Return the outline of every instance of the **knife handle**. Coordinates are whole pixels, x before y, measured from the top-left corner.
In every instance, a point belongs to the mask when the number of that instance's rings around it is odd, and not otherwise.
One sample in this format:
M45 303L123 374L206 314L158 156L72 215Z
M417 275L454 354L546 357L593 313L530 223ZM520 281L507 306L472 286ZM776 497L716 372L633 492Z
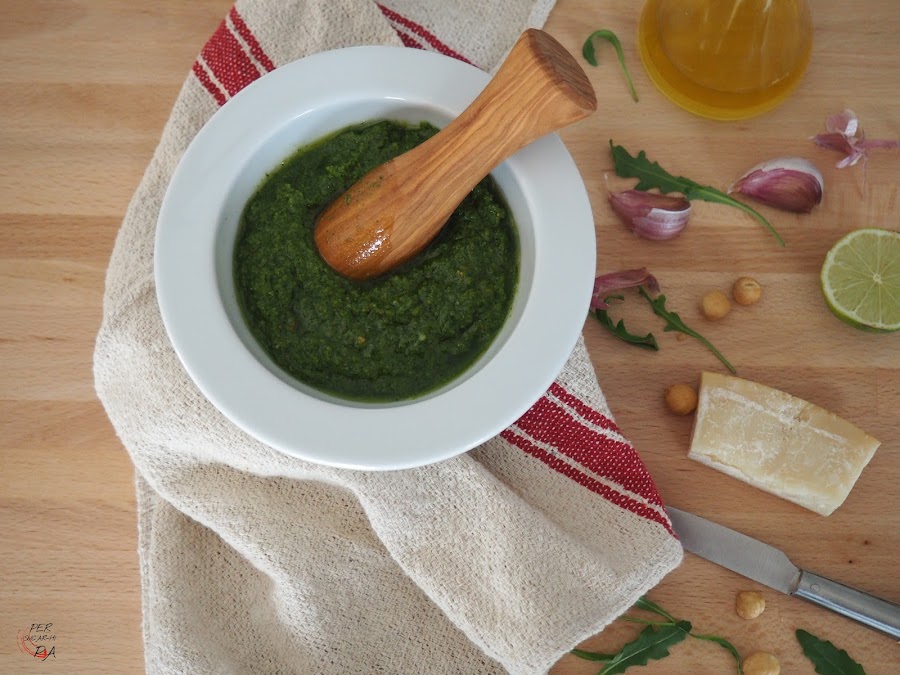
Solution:
M807 571L802 571L796 591L792 594L829 609L888 635L896 640L900 640L900 606Z

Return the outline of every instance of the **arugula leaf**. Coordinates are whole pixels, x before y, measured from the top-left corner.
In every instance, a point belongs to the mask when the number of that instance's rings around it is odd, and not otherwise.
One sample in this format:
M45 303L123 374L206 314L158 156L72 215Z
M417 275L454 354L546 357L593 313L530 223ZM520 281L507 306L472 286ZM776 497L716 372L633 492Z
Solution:
M663 622L653 621L622 615L621 620L647 625L636 639L626 645L616 654L605 654L574 649L569 652L582 659L606 663L597 675L615 675L623 672L631 666L645 665L651 660L659 660L669 655L668 648L682 641L688 636L697 639L716 643L728 650L736 660L738 675L743 675L742 662L739 652L728 640L719 636L693 633L691 622L679 620L645 596L641 596L634 604L632 608L651 612L667 620ZM849 671L846 675L861 675L858 673ZM841 670L837 675L845 675Z
M634 604L635 608L646 610L659 615L671 622L676 622L677 620L668 612L645 596L641 596Z
M624 320L619 320L617 324L614 324L607 311L602 309L595 309L595 315L600 324L607 328L613 335L627 343L635 345L640 347L658 351L659 347L652 333L642 336L628 332L624 324ZM608 304L611 299L623 300L625 296L619 295L612 295L603 300Z
M736 373L735 369L721 353L704 337L686 325L677 313L667 310L665 306L666 300L666 296L661 294L654 300L647 293L642 286L638 288L639 293L647 300L655 314L666 320L667 324L664 329L665 332L674 331L683 333L700 341L711 350L714 354L732 373Z
M627 622L636 623L653 626L665 626L672 625L673 621L651 621L644 619L635 617L623 616L620 619Z
M713 635L709 635L690 633L690 636L699 640L714 642L722 646L732 654L736 661L738 675L743 675L742 660L739 653L732 643L721 637Z
M625 645L621 651L601 669L598 675L616 675L622 673L631 666L639 665L644 666L651 660L659 660L669 655L669 648L685 639L692 628L691 624L686 621L679 621L673 625L669 625L662 627L647 626L638 636L635 640Z
M865 675L864 669L848 655L846 651L838 649L831 642L819 639L803 629L798 629L795 634L805 654L815 667L816 672L822 675Z
M616 35L610 30L602 29L594 32L589 35L583 46L582 51L583 56L587 62L593 66L598 66L598 62L595 53L593 42L594 38L604 39L612 45L617 53L618 59L631 92L632 97L635 102L639 100L625 62L623 50L620 42Z
M582 659L590 661L603 662L612 660L617 655L613 654L606 654L576 649L571 649L570 653Z
M646 191L655 188L659 189L662 193L679 192L688 200L700 200L728 205L748 213L764 225L774 236L781 247L785 245L780 235L762 215L749 206L712 187L699 184L687 178L670 174L656 162L651 162L644 151L640 151L637 156L631 156L629 152L621 146L614 145L611 138L609 142L612 153L616 172L622 178L638 178L639 182L634 189Z

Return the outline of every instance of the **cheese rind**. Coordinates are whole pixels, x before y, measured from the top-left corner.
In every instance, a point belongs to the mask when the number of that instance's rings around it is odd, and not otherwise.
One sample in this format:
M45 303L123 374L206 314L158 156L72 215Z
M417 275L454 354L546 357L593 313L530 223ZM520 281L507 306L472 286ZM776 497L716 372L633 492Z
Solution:
M826 516L842 504L881 442L849 422L826 410L779 390L736 377L704 372L702 377L689 457L754 486Z

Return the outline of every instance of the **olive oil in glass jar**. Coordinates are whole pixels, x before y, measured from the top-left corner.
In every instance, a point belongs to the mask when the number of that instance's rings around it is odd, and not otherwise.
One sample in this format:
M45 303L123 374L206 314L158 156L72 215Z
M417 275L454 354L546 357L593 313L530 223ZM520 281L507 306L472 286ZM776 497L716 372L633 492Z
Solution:
M640 19L638 36L641 58L651 80L671 100L687 110L705 117L726 120L744 119L766 112L783 102L800 82L809 62L812 46L812 22L807 0L647 0Z

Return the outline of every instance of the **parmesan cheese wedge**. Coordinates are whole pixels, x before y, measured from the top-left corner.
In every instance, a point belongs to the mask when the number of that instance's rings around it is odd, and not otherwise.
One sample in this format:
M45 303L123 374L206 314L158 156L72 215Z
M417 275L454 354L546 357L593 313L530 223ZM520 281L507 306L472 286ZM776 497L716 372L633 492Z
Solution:
M781 391L736 377L704 372L702 377L689 457L754 486L826 516L843 503L863 470L881 443L849 422L826 410Z

